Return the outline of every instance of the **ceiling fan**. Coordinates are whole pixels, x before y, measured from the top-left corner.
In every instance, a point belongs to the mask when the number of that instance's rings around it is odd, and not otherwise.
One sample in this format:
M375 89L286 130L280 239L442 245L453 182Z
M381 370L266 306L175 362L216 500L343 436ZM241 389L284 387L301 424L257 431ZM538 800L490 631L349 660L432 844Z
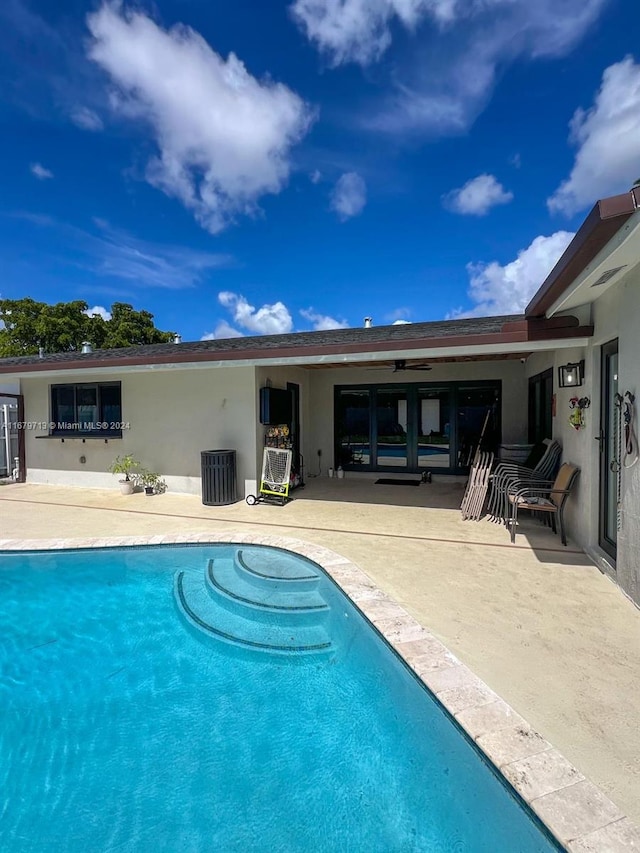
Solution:
M405 359L395 360L392 365L388 363L366 368L366 369L375 371L390 370L394 373L406 371L430 371L433 367L426 363L408 363Z
M407 370L420 371L430 371L432 368L432 366L425 363L419 364L409 364L404 360L395 360L393 369L393 373Z

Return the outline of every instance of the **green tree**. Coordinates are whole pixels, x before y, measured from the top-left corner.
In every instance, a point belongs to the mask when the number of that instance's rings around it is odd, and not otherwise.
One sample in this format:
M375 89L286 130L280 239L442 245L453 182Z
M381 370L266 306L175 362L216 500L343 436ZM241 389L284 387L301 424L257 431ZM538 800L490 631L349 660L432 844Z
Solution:
M105 330L105 336L100 345L104 348L116 348L130 346L172 342L175 333L160 331L154 326L154 315L145 310L137 311L133 309L131 305L124 303L114 303L111 308L111 319L106 322L100 318L93 318L101 321Z
M79 351L84 341L88 341L96 348L116 348L136 345L169 342L173 339L173 333L161 331L155 327L152 314L146 310L136 311L131 305L115 302L111 309L111 319L106 321L100 316L87 316L88 304L81 300L51 304L36 301L28 297L20 300L0 299L0 357L6 357L37 354L40 346L48 353Z

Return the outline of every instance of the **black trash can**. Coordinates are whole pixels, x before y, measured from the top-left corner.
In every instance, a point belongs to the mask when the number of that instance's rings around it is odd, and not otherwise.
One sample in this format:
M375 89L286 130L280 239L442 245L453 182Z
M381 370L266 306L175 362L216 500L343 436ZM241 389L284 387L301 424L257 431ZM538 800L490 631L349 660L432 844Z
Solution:
M211 450L201 452L202 504L209 506L217 506L231 504L237 502L236 469L236 450Z

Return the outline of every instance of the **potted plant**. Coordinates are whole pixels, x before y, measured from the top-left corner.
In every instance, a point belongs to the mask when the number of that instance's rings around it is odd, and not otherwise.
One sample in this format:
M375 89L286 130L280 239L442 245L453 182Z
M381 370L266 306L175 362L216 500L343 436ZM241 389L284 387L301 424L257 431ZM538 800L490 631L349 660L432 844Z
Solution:
M124 475L124 479L119 480L122 495L132 495L136 481L136 473L141 465L132 454L127 454L121 457L117 456L111 465L109 469L111 473Z
M163 493L167 488L166 482L162 479L158 473L145 469L141 469L136 476L137 481L144 487L145 494L149 496L155 494Z

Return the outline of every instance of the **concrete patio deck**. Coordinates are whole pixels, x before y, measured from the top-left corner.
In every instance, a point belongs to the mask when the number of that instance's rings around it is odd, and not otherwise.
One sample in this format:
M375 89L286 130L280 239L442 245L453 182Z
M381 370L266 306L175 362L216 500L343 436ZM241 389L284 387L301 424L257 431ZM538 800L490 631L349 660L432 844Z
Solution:
M373 485L373 481L314 479L285 507L239 503L228 507L204 507L197 497L169 494L148 498L141 494L125 497L114 491L23 485L0 486L0 538L31 539L144 535L196 532L259 532L294 537L331 548L358 564L377 584L434 634L632 818L640 821L640 611L570 542L566 549L550 531L527 519L513 546L504 527L487 522L462 522L458 508L463 485L440 482L416 488Z

